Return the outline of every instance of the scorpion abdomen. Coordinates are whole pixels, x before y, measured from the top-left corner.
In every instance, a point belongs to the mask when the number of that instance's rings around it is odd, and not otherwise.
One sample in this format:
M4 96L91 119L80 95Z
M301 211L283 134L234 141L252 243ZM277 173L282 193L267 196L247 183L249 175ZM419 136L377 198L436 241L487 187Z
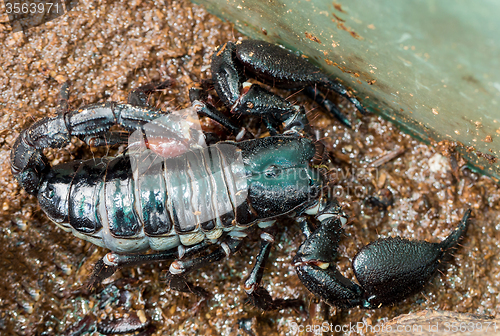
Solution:
M215 241L227 230L237 235L244 227L237 227L236 209L247 200L247 183L240 150L234 143L220 143L210 147L194 150L173 158L163 158L147 151L139 155L121 155L117 157L74 162L54 166L42 183L38 196L41 207L53 221L67 231L72 231L76 236L116 252L138 252L150 249L157 250L166 250L182 245L194 245L206 239Z

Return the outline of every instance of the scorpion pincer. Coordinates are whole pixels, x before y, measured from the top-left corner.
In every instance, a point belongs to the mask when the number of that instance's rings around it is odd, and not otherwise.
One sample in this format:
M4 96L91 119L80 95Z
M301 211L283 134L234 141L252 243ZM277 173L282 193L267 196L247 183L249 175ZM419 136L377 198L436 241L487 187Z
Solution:
M110 102L88 105L72 111L68 110L69 87L63 86L57 117L41 119L21 132L14 145L11 156L12 171L22 188L38 198L40 206L53 222L78 237L112 250L96 266L90 283L93 287L121 267L162 260L173 260L167 278L169 286L176 290L207 297L206 291L189 283L186 276L190 271L223 259L239 250L251 230L261 228L261 246L244 287L252 304L265 310L301 306L301 300L274 299L260 284L266 262L282 217L294 218L306 237L293 261L300 280L313 294L333 306L374 308L399 301L422 289L436 271L441 261L454 250L466 231L471 210L467 210L457 228L441 243L433 243L396 238L379 239L362 248L352 261L357 283L344 277L335 266L338 245L347 216L337 202L324 191L328 182L320 168L323 157L320 144L312 139L311 129L303 107L295 105L256 84L247 84L247 75L286 89L301 88L324 108L349 127L349 121L319 89L331 90L345 97L363 113L363 106L346 89L305 60L278 46L264 42L248 40L235 43L228 42L216 50L212 59L212 83L217 95L232 114L260 116L272 136L254 139L251 134L212 105L203 89L194 88L190 92L193 110L222 124L238 141L221 141L207 147L186 120L161 118L176 115L148 106L148 92L167 87L170 82L146 85L131 92L127 103ZM110 131L115 124L136 135L132 149L116 157L105 157L98 160L76 161L51 166L43 153L44 148L60 148L68 144L73 136L90 145L116 144L128 141Z

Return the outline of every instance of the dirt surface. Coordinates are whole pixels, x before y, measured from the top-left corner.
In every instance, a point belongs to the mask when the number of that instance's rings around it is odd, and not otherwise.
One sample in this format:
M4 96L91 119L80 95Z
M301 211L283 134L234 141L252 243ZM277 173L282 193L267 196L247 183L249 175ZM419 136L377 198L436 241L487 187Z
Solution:
M450 311L436 310L427 309L411 314L403 314L393 319L384 325L385 330L395 330L399 328L398 336L417 336L434 335L465 334L469 336L481 335L483 336L498 335L498 330L496 326L500 324L500 320L497 318L486 317L483 315L464 313L458 313Z
M376 327L401 314L417 312L425 308L496 316L500 275L497 225L500 212L500 193L496 184L464 167L454 155L450 144L430 147L419 143L376 116L361 117L343 100L337 101L352 118L355 126L351 131L317 110L310 111L310 116L333 159L330 176L337 185L340 200L350 217L340 252L339 268L346 276L353 277L349 261L361 247L380 236L396 236L433 241L443 240L456 225L467 208L471 207L475 216L466 238L454 258L422 292L395 306L374 310L328 308L315 300L300 283L290 263L303 238L298 228L290 221L284 221L264 277L264 285L275 297L300 298L307 303L309 317L305 318L294 311L263 312L247 304L242 286L260 244L256 236L248 240L242 251L225 262L204 268L192 274L191 279L211 293L213 298L196 310L197 297L168 290L162 278L169 264L158 264L122 270L109 280L125 279L100 294L88 294L82 288L95 262L107 252L76 238L54 226L41 211L34 199L21 190L10 174L10 149L20 131L42 117L54 115L59 89L66 80L71 80L71 107L76 107L100 101L125 101L130 90L150 81L170 77L176 80L175 86L164 91L157 99L160 107L177 109L188 106L187 86L210 76L209 62L214 46L240 37L229 25L206 13L204 9L186 2L109 1L104 3L82 1L67 14L53 21L25 32L12 33L7 26L0 26L0 40L4 47L1 55L0 128L0 217L1 221L0 252L0 333L7 335L59 335L86 316L94 316L99 320L123 316L130 311L149 318L157 329L156 335L295 335L294 326L320 326L324 321L334 326L351 326L359 322ZM48 152L52 164L92 155L86 148L76 142L62 150ZM385 211L375 208L365 200L386 188L394 199L394 205ZM357 331L364 335L371 329L364 327ZM247 326L248 332L238 328L238 324ZM308 110L316 108L308 103Z

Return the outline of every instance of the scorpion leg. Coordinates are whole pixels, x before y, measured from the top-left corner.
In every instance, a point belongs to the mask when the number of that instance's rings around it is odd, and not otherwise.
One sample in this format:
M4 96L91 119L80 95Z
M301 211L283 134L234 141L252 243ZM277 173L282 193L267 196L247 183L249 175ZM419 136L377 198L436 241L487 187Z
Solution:
M191 293L205 298L209 296L207 292L202 288L198 286L194 286L191 282L187 281L186 276L188 273L199 268L223 259L239 250L242 244L241 240L230 238L228 238L211 253L207 255L184 261L180 260L176 260L170 265L170 269L167 275L167 283L169 284L170 288L182 292Z
M205 116L217 122L226 128L232 134L238 137L242 138L246 131L246 128L239 127L234 124L225 116L221 113L213 106L207 103L197 100L191 102L193 107L198 114Z
M181 256L178 248L168 250L150 254L125 255L112 252L108 253L100 260L95 264L93 273L88 283L88 288L92 289L97 287L102 281L112 275L120 268L139 265L154 262L175 260L181 257L189 257L207 248L209 244L205 242L200 243L183 250Z
M70 83L68 82L64 82L61 87L59 94L60 96L57 108L56 107L57 114L62 114L68 111L69 109L69 105L70 87Z
M153 262L174 260L178 257L178 253L177 249L173 249L154 254L134 255L124 255L111 252L106 254L103 258L96 263L94 267L93 273L88 283L88 289L95 289L102 281L112 275L120 268L128 266L133 266Z
M248 302L257 307L263 310L279 310L287 308L293 308L300 311L304 306L303 301L296 299L273 299L268 291L264 288L260 286L266 262L267 262L271 248L274 242L274 232L270 231L266 231L261 234L261 245L260 250L255 259L255 263L249 277L245 280L244 289L248 296Z
M304 87L304 92L308 97L312 99L335 117L344 125L349 128L352 128L352 125L350 121L339 109L336 104L331 101L320 91L316 88L311 86Z
M428 283L443 259L451 254L455 249L457 244L466 232L470 210L466 211L458 227L441 243L430 243L423 241L412 241L400 238L392 238L380 239L367 245L358 252L353 261L353 269L360 286L341 275L333 264L343 225L346 219L337 203L332 202L322 211L315 216L320 221L320 227L311 234L301 246L293 262L299 277L303 283L310 291L330 305L345 308L360 306L366 308L377 308L383 305L397 302L423 289L424 285Z
M205 116L217 122L223 126L235 136L237 141L244 139L248 139L252 138L251 133L247 131L245 127L239 127L230 120L214 106L208 101L208 97L206 91L203 87L194 86L190 88L189 93L189 97L193 107L198 114Z
M107 133L102 135L96 136L92 136L85 138L85 142L91 147L110 146L128 144L130 133L126 132L114 131L110 131Z
M128 103L135 106L148 107L150 106L148 102L149 98L149 94L155 91L162 90L168 88L175 82L171 79L167 79L167 80L160 82L149 83L132 90L129 94L128 99Z

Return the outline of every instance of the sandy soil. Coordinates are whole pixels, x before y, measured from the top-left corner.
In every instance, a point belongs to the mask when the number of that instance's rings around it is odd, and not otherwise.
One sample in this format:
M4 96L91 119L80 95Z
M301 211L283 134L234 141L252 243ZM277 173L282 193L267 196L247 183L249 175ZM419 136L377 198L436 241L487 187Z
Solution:
M361 247L379 236L400 236L431 241L441 241L456 225L467 207L473 208L475 218L465 239L455 257L422 292L397 305L376 310L353 309L349 310L329 309L315 300L300 283L290 263L303 237L290 220L284 222L264 278L264 284L275 297L299 298L308 303L309 317L305 318L293 311L263 312L247 304L242 286L259 246L257 236L250 239L240 253L226 261L194 272L190 278L213 294L212 298L195 313L196 297L170 291L161 279L169 264L159 264L122 270L110 279L133 279L120 285L121 290L108 286L109 295L85 293L81 288L88 278L94 263L107 252L77 239L54 226L41 211L34 199L21 190L10 174L10 149L20 131L42 117L54 115L59 90L63 82L71 80L71 104L73 108L100 101L125 101L129 91L141 84L168 77L176 79L176 85L155 98L160 107L178 109L188 106L187 86L210 76L209 62L214 47L226 41L241 38L229 25L208 14L204 9L184 1L145 2L138 1L82 1L67 14L44 25L25 32L12 33L7 26L0 25L0 40L2 44L0 86L0 228L0 329L2 334L39 335L60 334L89 314L101 319L123 316L128 310L144 313L157 329L156 335L245 335L238 327L238 320L249 325L250 333L261 335L293 335L293 325L318 325L324 322L339 325L361 322L375 326L404 313L416 312L425 308L491 315L496 315L500 275L497 225L500 212L500 191L492 181L463 167L454 172L447 155L450 147L424 145L401 133L389 123L375 116L360 117L346 101L338 101L356 125L351 131L316 109L309 113L319 137L323 138L331 155L340 199L350 217L340 252L339 267L346 276L353 277L349 261ZM93 155L77 141L64 149L47 153L52 164ZM385 188L393 194L395 204L385 212L372 207L365 199ZM121 306L109 297L130 297ZM307 101L308 110L317 108Z

